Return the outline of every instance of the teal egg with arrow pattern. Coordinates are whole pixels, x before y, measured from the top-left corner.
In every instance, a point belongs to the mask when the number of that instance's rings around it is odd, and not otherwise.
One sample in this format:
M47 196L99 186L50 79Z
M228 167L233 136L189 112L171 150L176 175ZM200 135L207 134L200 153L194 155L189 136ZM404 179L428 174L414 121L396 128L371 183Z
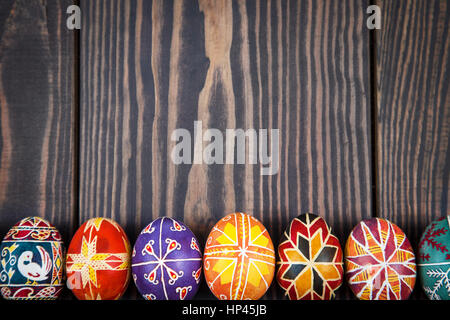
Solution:
M419 244L418 265L418 273L422 284L422 288L430 300L450 300L450 214L431 223L425 230L422 236Z

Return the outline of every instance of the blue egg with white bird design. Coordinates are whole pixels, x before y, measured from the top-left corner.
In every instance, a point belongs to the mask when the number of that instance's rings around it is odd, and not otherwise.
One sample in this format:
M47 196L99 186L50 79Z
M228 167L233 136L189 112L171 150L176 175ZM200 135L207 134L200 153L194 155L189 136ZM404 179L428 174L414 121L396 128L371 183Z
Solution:
M59 231L47 221L39 217L28 217L23 219L15 225L8 231L1 244L0 249L0 291L3 298L10 300L54 300L59 296L64 286L64 274L63 269L64 263L64 246Z

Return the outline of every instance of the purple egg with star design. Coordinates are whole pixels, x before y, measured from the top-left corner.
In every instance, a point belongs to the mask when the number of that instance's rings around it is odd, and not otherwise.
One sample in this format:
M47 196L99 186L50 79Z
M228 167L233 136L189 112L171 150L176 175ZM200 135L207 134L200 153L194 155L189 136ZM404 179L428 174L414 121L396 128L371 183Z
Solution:
M145 227L138 237L134 246L132 254L132 276L138 290L145 299L150 300L188 300L193 298L198 291L202 267L202 256L198 242L195 236L187 226L177 220L167 217L162 217L155 220Z

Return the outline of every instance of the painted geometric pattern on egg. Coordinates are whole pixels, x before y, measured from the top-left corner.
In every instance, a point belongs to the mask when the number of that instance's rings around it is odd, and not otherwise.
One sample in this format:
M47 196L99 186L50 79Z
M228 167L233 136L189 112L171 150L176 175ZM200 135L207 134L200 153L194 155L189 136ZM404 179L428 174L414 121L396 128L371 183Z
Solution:
M3 297L9 300L53 300L57 298L62 290L64 285L63 263L64 259L64 246L61 240L61 236L56 228L47 221L39 217L28 217L23 219L9 230L2 242L0 249L1 254L0 267L0 290Z
M423 289L430 300L450 300L450 214L447 217L443 217L431 223L425 230L419 243L418 262L419 273Z
M277 275L278 284L285 290L285 294L292 300L327 300L333 298L337 289L341 286L343 279L343 253L339 241L331 232L324 219L314 214L306 213L292 220L288 228L284 233L278 248L279 261L277 261L278 268Z
M189 300L193 298L198 290L199 284L201 279L202 263L202 256L198 242L196 238L186 225L176 220L169 217L162 217L155 220L151 223L142 231L137 240L133 249L132 258L132 275L137 288L143 297L147 300Z
M131 253L129 241L122 227L116 222L107 218L98 217L90 219L83 224L77 231L72 239L68 251L66 262L66 267L68 280L67 284L77 298L81 300L116 300L120 298L127 288L130 276L130 257Z
M204 253L204 267L207 284L215 296L222 300L256 300L262 297L269 287L273 279L275 267L275 254L272 242L267 230L256 218L244 213L233 213L221 219L213 228L208 237Z
M416 276L416 271L415 256L409 241L403 231L396 225L384 219L378 218L374 218L362 221L352 230L346 244L345 253L346 276L350 287L355 295L362 300L403 300L408 299L414 287Z

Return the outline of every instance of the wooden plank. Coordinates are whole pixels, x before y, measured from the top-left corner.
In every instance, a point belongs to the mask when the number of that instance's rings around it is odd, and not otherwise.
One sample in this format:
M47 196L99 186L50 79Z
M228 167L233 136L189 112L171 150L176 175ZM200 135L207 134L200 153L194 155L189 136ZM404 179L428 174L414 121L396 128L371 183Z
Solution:
M450 194L449 183L449 145L450 123L449 68L450 39L449 35L450 5L449 1L431 0L411 1L402 0L398 1L379 1L382 13L382 28L377 33L377 127L377 142L376 146L377 166L377 200L378 214L393 221L403 229L416 250L421 235L427 225L434 220L449 213L448 200Z
M7 0L0 3L0 159L0 235L3 237L11 226L26 216L36 215L46 218L58 228L67 243L73 232L75 214L74 165L75 167L74 134L75 104L72 96L74 88L74 34L66 28L65 13L67 7L73 1L52 1L23 0L11 1Z
M276 247L282 232L291 218L308 211L324 216L343 242L352 228L360 219L372 216L370 153L369 52L369 32L365 27L364 14L368 1L161 1L82 1L80 145L80 221L95 216L112 217L122 224L133 243L142 228L156 217L166 215L184 220L203 244L213 224L223 216L233 211L245 211L260 219L267 226ZM203 129L216 128L225 135L226 129L280 129L279 169L276 175L260 175L261 164L210 164L173 164L171 153L176 143L170 138L176 128L187 128L194 142L194 123L201 120ZM274 287L265 297L281 296Z

